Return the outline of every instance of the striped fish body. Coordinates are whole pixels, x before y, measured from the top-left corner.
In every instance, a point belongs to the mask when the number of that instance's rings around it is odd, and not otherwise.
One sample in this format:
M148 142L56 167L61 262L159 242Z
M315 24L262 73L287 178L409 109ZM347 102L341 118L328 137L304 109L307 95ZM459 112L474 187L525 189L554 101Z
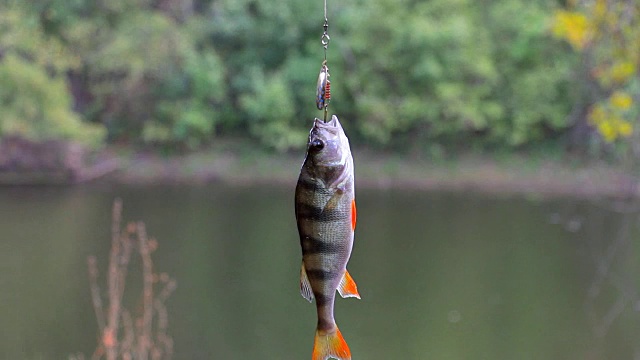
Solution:
M295 193L295 203L296 217L302 251L301 286L301 294L311 302L315 297L318 319L313 355L313 360L323 360L332 357L339 359L351 359L350 352L335 322L333 312L336 290L344 297L359 297L355 283L347 272L346 267L352 250L356 217L353 161L350 151L348 140L335 114L327 124L317 118L310 133L307 154L301 170Z

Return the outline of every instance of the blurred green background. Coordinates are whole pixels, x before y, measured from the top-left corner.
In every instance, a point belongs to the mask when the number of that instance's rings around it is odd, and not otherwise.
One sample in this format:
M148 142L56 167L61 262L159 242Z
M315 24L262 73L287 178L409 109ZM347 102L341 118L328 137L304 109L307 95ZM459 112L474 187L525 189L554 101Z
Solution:
M638 221L640 81L640 4L635 0L351 0L329 0L330 43L327 54L332 83L331 113L338 114L354 148L359 222L350 270L361 289L362 301L337 299L336 317L356 359L563 359L640 359ZM94 179L119 167L122 171L107 180L73 186L0 186L0 320L8 334L0 338L0 359L66 359L80 351L89 357L103 337L96 325L86 272L86 256L97 255L103 288L109 249L111 204L116 196L124 199L124 220L143 220L160 245L153 261L157 269L177 278L178 288L166 303L175 359L299 359L310 354L316 311L298 295L299 247L293 211L293 191L312 118L321 116L314 103L316 82L324 54L320 41L324 19L322 0L0 0L0 184L20 182L10 172L45 173L23 182L51 183L59 166L65 183L68 171L77 172L76 182ZM127 291L141 292L139 262L132 263ZM76 147L59 144L80 144L99 157L82 157ZM84 165L93 162L98 170L83 173Z
M143 145L165 149L195 149L225 137L249 137L267 150L302 149L310 119L321 114L314 108L315 83L323 55L320 39L323 20L323 1L181 0L1 0L0 9L0 136L19 135L32 139L63 138L79 140L93 146L108 144ZM328 51L333 97L330 110L345 118L353 142L380 148L425 151L436 148L470 150L534 148L554 144L562 148L587 149L602 136L608 142L630 136L637 111L635 104L640 93L637 70L640 36L636 1L472 0L356 0L329 2L330 43Z

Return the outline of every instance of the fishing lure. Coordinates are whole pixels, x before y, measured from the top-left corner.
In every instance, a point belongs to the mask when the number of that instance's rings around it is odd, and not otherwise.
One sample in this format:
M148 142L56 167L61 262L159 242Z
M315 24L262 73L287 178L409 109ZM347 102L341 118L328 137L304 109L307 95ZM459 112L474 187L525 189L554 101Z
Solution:
M318 78L317 85L316 99L316 103L318 110L324 110L328 105L330 98L330 89L329 70L325 60L322 65Z

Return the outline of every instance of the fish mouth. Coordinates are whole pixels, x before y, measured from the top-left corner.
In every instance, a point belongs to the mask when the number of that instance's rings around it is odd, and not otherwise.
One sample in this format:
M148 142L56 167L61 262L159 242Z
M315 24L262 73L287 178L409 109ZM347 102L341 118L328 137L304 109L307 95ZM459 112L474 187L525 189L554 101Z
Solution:
M326 122L320 119L316 118L313 127L310 132L309 137L307 151L307 155L311 155L312 162L317 166L329 167L346 164L347 159L350 155L348 140L337 116L333 115L330 121Z
M334 114L329 122L325 122L321 119L316 118L313 126L310 132L309 142L319 138L325 140L325 141L331 138L339 137L342 130L342 128L337 118Z
M341 125L336 115L333 115L330 121L326 122L320 119L316 118L314 124L314 128L321 129L319 128L328 129L334 129L341 128Z

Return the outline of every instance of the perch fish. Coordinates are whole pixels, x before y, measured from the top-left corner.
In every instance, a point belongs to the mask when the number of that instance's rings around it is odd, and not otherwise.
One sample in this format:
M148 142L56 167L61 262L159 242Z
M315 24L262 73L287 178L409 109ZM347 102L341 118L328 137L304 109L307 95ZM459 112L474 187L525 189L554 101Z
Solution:
M360 298L356 285L346 268L352 250L356 220L353 161L348 140L337 117L334 114L330 122L326 122L316 119L310 132L306 157L302 166L295 193L295 211L302 252L302 261L300 287L302 296L311 302L315 298L318 318L312 360L325 360L331 358L351 360L350 350L334 320L334 303L337 290L342 297L353 297Z

